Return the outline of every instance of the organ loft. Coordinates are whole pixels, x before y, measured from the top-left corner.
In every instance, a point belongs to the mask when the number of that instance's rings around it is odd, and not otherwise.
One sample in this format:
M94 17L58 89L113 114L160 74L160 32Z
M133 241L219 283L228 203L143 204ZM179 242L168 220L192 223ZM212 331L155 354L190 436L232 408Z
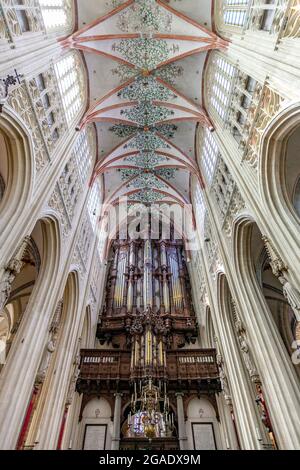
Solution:
M115 444L119 443L121 449L138 449L142 448L165 449L184 449L187 439L184 430L187 405L192 398L204 395L216 406L215 394L221 391L215 349L200 349L198 343L198 327L191 296L191 289L183 240L176 238L176 233L173 228L168 239L158 237L154 240L149 231L137 238L117 239L112 244L106 288L106 297L97 330L97 335L100 345L99 349L81 351L80 374L77 381L77 391L84 395L82 407L93 397L103 397L111 403L115 415L121 415L114 434Z
M0 0L0 450L9 450L161 450L300 450L300 75L300 0ZM144 211L132 228L134 206ZM179 214L185 213L189 227L181 227Z

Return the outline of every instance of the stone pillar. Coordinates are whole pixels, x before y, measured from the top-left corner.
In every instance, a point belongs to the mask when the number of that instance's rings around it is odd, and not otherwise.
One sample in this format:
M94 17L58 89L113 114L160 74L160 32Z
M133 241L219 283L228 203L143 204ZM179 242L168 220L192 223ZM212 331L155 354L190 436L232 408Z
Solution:
M115 397L114 420L113 423L113 432L111 450L119 450L120 442L120 435L121 419L120 421L121 415L121 404L122 394L116 392Z
M186 450L187 439L186 435L185 420L184 412L183 399L183 393L178 393L176 394L177 404L177 408L178 426L178 430L179 442L180 450Z

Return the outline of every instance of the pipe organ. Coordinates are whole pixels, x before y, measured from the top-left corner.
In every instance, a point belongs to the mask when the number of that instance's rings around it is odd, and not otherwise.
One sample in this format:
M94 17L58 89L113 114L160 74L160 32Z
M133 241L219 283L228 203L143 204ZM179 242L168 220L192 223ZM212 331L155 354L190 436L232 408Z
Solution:
M98 330L98 336L101 344L111 345L116 349L131 348L132 377L153 376L163 377L165 374L167 349L183 348L187 343L196 343L197 331L196 320L191 298L191 291L187 269L185 262L183 244L181 240L153 240L149 238L133 240L116 240L113 244L108 277L106 298ZM122 328L117 330L121 324Z
M77 390L84 395L83 406L91 395L107 395L111 397L111 392L122 392L123 402L128 401L127 423L123 431L123 438L130 439L140 435L142 429L153 438L173 438L176 420L176 393L186 391L190 394L208 393L214 397L216 392L221 391L215 351L197 349L198 328L192 301L190 281L185 259L185 253L182 240L175 239L173 232L168 240L162 239L152 239L147 235L138 239L118 239L113 242L110 252L105 300L98 324L97 335L100 344L98 349L81 351L80 375L77 381Z

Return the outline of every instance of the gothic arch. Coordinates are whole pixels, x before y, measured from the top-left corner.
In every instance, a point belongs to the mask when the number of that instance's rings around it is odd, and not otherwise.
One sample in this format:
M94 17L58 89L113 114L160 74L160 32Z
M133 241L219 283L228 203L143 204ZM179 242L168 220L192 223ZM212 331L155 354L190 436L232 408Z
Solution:
M4 304L0 306L0 337L5 338L6 348L6 358L10 349L20 327L24 317L30 309L30 302L32 298L40 288L44 281L45 267L49 265L49 257L50 253L47 250L47 239L50 234L48 229L46 220L42 219L37 221L30 235L20 242L20 249L23 253L19 255L19 247L13 256L12 260L19 260L20 266L14 273L9 284L6 298L3 298ZM11 261L7 264L10 266ZM21 249L22 245L25 248Z
M57 328L58 332L57 337L51 359L46 363L45 376L39 401L41 404L37 409L37 415L33 423L34 427L30 431L32 440L38 429L39 425L34 423L44 423L41 429L40 444L42 447L46 438L50 449L60 448L63 437L64 424L67 416L67 409L65 404L68 399L70 383L72 372L66 375L65 370L73 371L74 366L76 359L74 356L80 332L80 327L78 315L79 309L79 281L77 272L69 272L62 295L62 306ZM52 337L48 335L44 341L52 341ZM54 416L52 411L55 408L60 411ZM40 367L44 364L43 357L40 357ZM49 436L49 429L53 430ZM69 353L73 350L73 354Z
M265 307L264 309L264 313L257 309L262 315L268 311L267 303L262 291L262 274L258 266L262 267L262 266L266 261L265 253L263 253L264 247L261 232L254 219L247 216L241 215L234 221L232 234L233 252L233 257L237 274L237 275L241 277L242 284L249 293L262 301ZM267 315L267 319L271 322L270 327L276 328L271 315ZM253 251L254 239L254 229L255 231L255 237L256 244L255 251Z
M223 342L224 355L229 373L230 383L230 390L237 419L238 431L239 436L241 436L241 426L243 426L243 417L241 411L237 406L236 410L235 407L238 402L238 394L243 395L244 405L244 413L248 414L249 425L252 420L251 426L258 429L263 442L269 445L271 441L263 422L256 401L257 390L256 389L256 382L259 378L250 338L245 329L243 320L234 308L232 292L226 274L220 274L217 279L218 289L218 302L220 314L222 318L222 324L223 336L226 335L227 346ZM225 351L229 349L231 352L229 356Z
M39 271L24 311L22 320L17 331L4 367L1 374L3 379L0 394L0 410L3 417L1 429L10 430L1 435L3 448L14 448L23 423L30 398L41 352L42 343L51 313L51 303L53 303L53 292L59 271L60 249L58 229L58 225L52 218L42 218L37 221L36 226L31 232L38 248L41 262ZM3 397L11 396L9 406ZM6 380L13 372L14 380ZM35 232L38 228L38 238ZM23 393L18 393L21 388ZM16 409L21 411L16 414ZM1 410L4 405L5 411Z
M247 225L247 240L244 255L244 259L247 264L248 278L252 285L252 287L257 286L264 301L266 308L265 312L269 315L274 324L289 355L293 353L292 344L296 337L296 333L297 321L294 313L283 294L282 285L274 274L271 267L269 258L262 238L262 234L257 224L253 221L249 221Z
M261 194L268 218L273 221L274 227L281 230L281 240L286 245L285 253L293 253L293 262L300 261L298 240L299 242L299 232L300 216L295 207L295 199L299 198L298 189L300 175L299 164L299 156L300 128L299 124L300 114L300 103L293 103L280 112L271 122L264 134L259 159L259 182ZM288 225L289 231L285 231Z
M259 231L255 222L247 217L241 216L234 224L232 237L234 249L233 256L236 273L239 279L239 298L242 298L245 325L249 336L250 341L255 341L256 346L253 352L258 369L264 372L261 378L272 418L274 430L279 448L287 446L292 447L295 436L288 436L283 425L284 421L282 417L288 415L288 405L285 397L291 394L296 403L299 399L299 378L275 321L262 290L256 275L252 252L253 240L253 226ZM277 387L277 391L274 395L274 385L279 373L283 375L280 387ZM289 418L293 421L297 417L293 415Z
M5 108L0 118L0 143L1 161L0 166L2 199L0 197L1 231L1 237L4 241L8 239L8 234L13 226L20 221L21 216L25 208L30 201L34 184L35 173L34 168L34 153L32 140L23 124L16 113L9 109Z

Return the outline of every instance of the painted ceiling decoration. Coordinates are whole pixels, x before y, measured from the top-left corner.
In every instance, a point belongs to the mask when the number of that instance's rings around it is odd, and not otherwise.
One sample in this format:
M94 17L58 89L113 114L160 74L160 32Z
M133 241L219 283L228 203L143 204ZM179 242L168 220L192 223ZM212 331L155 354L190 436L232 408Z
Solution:
M106 14L92 20L88 15L88 7L79 8L79 24L83 27L61 43L63 47L79 49L85 54L89 68L90 86L98 91L103 89L102 96L92 93L92 103L82 120L80 129L93 121L98 129L100 151L101 155L95 169L94 177L102 173L105 184L105 201L116 203L117 199L128 196L129 200L146 203L153 202L179 202L183 204L189 202L191 178L192 173L202 182L195 156L194 139L197 124L213 130L211 122L201 105L202 73L206 55L209 50L226 47L226 43L207 27L208 22L204 21L205 26L191 18L194 10L201 14L202 3L210 13L211 0L181 0L177 2L166 0L107 0L101 11ZM108 80L100 79L102 86L95 83L97 68ZM192 10L186 13L187 3ZM190 79L194 83L189 86Z
M160 193L151 191L152 190L146 189L142 189L137 192L132 194L127 197L131 201L138 201L145 204L150 203L154 203L160 201L164 198L164 195Z

